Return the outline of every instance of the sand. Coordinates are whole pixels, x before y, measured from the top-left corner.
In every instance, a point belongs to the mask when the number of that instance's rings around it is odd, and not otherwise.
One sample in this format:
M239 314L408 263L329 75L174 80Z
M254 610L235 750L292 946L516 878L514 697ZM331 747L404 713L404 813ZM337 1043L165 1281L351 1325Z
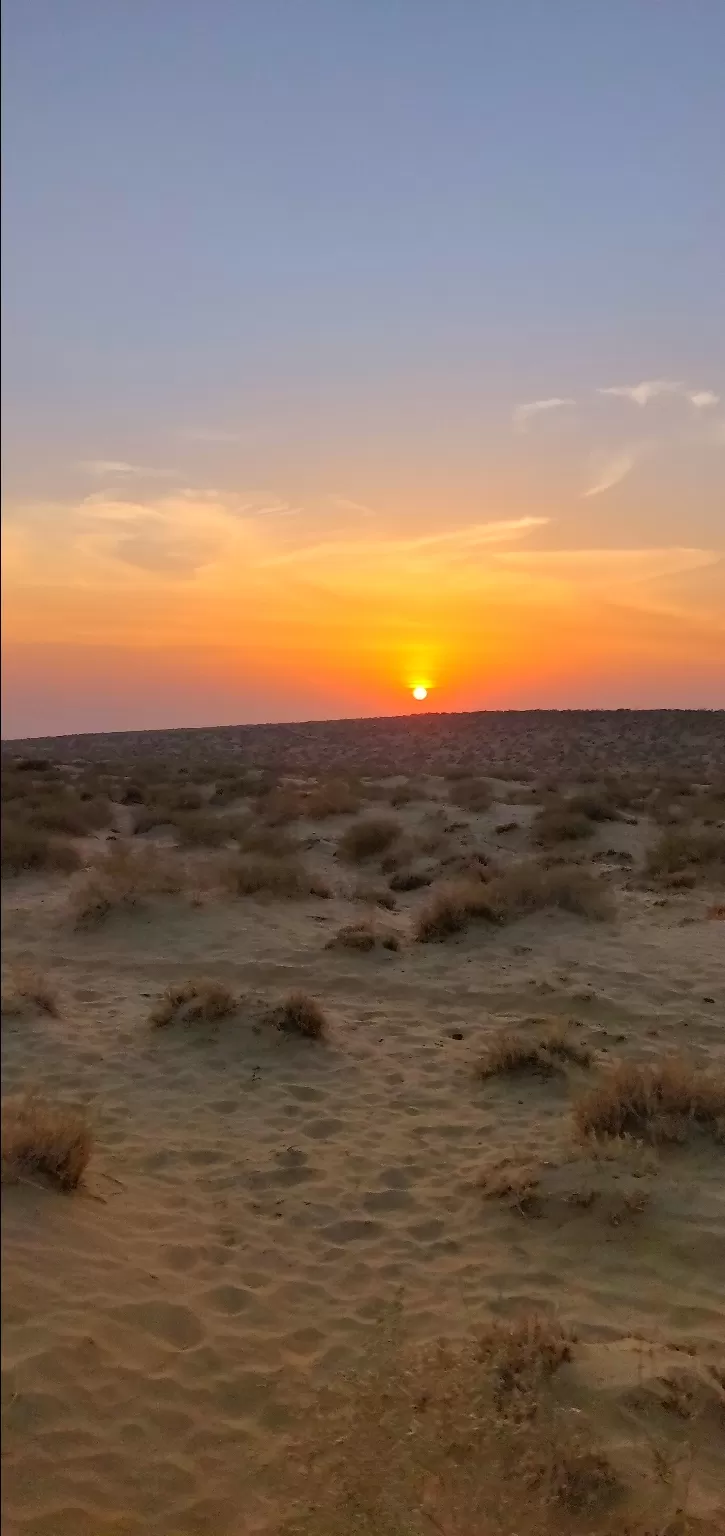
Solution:
M725 1017L725 932L707 888L659 894L622 874L617 851L639 860L650 830L643 821L599 826L586 851L616 884L616 913L605 923L544 911L499 930L479 926L444 944L410 941L411 917L426 892L407 893L374 920L400 936L401 948L364 953L325 947L339 927L366 914L332 855L346 818L304 829L337 888L332 900L277 901L161 898L88 932L73 931L66 914L68 877L29 875L7 882L4 963L39 970L58 992L59 1017L33 1009L3 1019L4 1093L25 1087L90 1108L98 1143L82 1189L69 1195L26 1182L4 1190L4 1529L13 1536L235 1536L268 1517L287 1446L322 1382L365 1359L381 1310L400 1294L413 1336L464 1335L483 1318L530 1309L554 1312L582 1341L572 1381L595 1419L626 1455L640 1435L681 1436L683 1424L662 1405L662 1381L683 1361L691 1377L725 1361L725 1150L703 1139L665 1153L643 1179L647 1208L633 1214L622 1202L632 1171L601 1172L601 1197L588 1206L572 1200L592 1166L571 1149L570 1104L588 1072L477 1081L472 1070L487 1038L503 1024L531 1028L532 1017L566 1019L602 1062L620 1056L648 1059L684 1049L700 1064L722 1064ZM149 1028L148 1011L167 984L199 974L225 982L241 998L235 1014L214 1024ZM716 1523L725 1505L725 1414L709 1379L707 1433L699 1429L690 1507ZM263 1007L298 986L321 1000L330 1018L329 1040L321 1043L288 1037L263 1020ZM535 1214L481 1195L481 1171L548 1161ZM495 826L515 818L524 830L532 808L498 803L481 816L455 812L462 839L501 857L526 831L498 834ZM423 802L399 813L412 831L432 810Z

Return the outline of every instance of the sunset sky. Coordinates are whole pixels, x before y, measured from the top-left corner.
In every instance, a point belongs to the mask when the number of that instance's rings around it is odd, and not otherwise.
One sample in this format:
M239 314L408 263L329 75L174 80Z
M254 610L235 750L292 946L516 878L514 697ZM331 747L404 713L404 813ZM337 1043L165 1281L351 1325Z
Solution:
M479 0L7 0L4 9L4 736L478 708L725 706L725 199L723 182L725 7L714 0ZM422 707L410 698L415 683L430 688Z

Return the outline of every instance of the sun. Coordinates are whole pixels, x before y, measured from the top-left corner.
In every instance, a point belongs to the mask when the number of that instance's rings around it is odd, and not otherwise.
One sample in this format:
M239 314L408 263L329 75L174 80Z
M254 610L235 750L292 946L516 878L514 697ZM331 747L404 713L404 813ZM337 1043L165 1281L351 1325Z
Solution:
M428 691L426 687L422 685L416 685L412 691L413 697L416 701L423 702L427 697Z

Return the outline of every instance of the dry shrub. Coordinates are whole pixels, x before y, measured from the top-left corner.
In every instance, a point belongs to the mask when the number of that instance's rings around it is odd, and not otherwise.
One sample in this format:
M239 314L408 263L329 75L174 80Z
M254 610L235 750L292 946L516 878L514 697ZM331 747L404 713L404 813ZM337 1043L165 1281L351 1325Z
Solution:
M571 1342L555 1323L534 1318L512 1323L495 1322L478 1338L459 1345L444 1343L416 1349L392 1330L371 1346L367 1371L326 1392L316 1414L311 1414L301 1444L291 1448L288 1470L290 1517L280 1525L281 1536L421 1536L544 1536L597 1528L620 1486L610 1462L594 1441L582 1411L573 1414L558 1403L549 1386L552 1375L571 1358ZM623 1533L625 1525L606 1527Z
M299 818L303 813L303 797L299 789L280 785L258 800L258 816L268 825L274 827L286 825Z
M310 896L326 899L331 895L330 887L323 877L310 871L301 859L293 856L278 857L242 853L228 862L222 873L223 884L235 896L268 896L280 899L299 899Z
M234 1012L238 1006L236 998L224 984L213 980L201 978L169 984L149 1014L149 1023L156 1028L179 1022L213 1022Z
M393 873L388 882L391 891L403 893L412 891L429 886L432 878L430 874L422 870L404 869Z
M588 871L568 868L542 869L539 864L511 865L507 870L485 882L471 878L459 880L437 887L417 914L414 937L423 942L446 938L465 929L470 921L476 919L502 924L547 908L556 908L584 916L598 918L608 915L609 905L606 889L598 879Z
M18 819L5 815L2 822L1 853L2 871L4 875L18 875L22 873L40 871L69 873L80 868L81 860L78 852L72 844L37 828L24 819Z
M611 912L611 902L606 885L590 871L569 866L544 869L534 861L512 865L489 882L487 890L493 911L499 921L504 922L547 908L557 908L578 915L596 919L606 917Z
M371 816L352 823L343 834L338 845L339 851L343 858L354 863L378 856L385 852L399 836L402 830L400 822L395 817Z
M489 809L493 801L493 789L487 780L481 778L469 777L454 782L449 792L449 798L453 804L472 813L483 813Z
M74 792L64 787L55 791L38 796L28 807L28 815L36 829L52 834L79 838L109 825L110 818L110 806L108 801L100 798L82 799Z
M387 950L396 951L400 948L400 941L394 932L380 932L368 922L363 921L342 926L338 931L327 943L325 947L329 949L342 947L354 949L363 952L369 952L378 945Z
M532 841L537 845L543 847L552 847L564 842L582 840L592 835L594 828L592 822L586 814L571 807L571 801L544 807L533 820L531 830Z
M591 1088L581 1095L574 1107L575 1126L582 1137L632 1137L654 1143L681 1142L697 1130L710 1134L718 1141L725 1140L725 1074L698 1069L683 1057L673 1056L659 1061L642 1063L617 1061Z
M271 1021L282 1031L317 1040L324 1039L328 1032L328 1020L323 1008L313 997L301 990L294 990L289 993L271 1014Z
M37 973L30 970L18 969L13 975L10 985L2 990L2 1013L13 1016L21 1015L34 1008L56 1018L59 1014L57 994L45 979Z
M484 1079L495 1075L531 1071L544 1075L563 1070L567 1063L587 1067L592 1059L591 1047L575 1037L567 1025L558 1021L551 1021L539 1027L536 1034L525 1034L507 1029L500 1030L492 1037L476 1067L476 1075Z
M594 786L590 788L579 791L569 797L567 804L569 810L583 815L593 822L600 823L619 820L619 811L611 792L606 786Z
M718 879L725 879L725 829L711 828L696 829L689 827L685 829L666 831L649 851L647 858L647 868L649 873L656 876L670 876L688 872L693 877L698 871Z
M397 904L394 894L383 884L364 880L357 883L353 892L353 899L369 905L378 906L387 910L395 910Z
M313 820L323 820L333 816L354 814L360 809L361 797L345 779L334 779L314 787L306 796L303 807L303 813L306 818Z
M42 1176L63 1190L77 1187L88 1163L93 1145L93 1138L86 1115L82 1111L26 1093L6 1098L2 1104L2 1182L14 1182L23 1177Z
M221 847L244 836L247 830L247 824L239 818L231 817L219 817L210 812L199 811L175 813L173 823L180 846Z
M111 913L132 910L151 897L179 893L184 887L187 872L173 855L151 847L133 849L119 843L91 870L71 893L69 908L74 925L81 928L93 927L104 921Z
M479 918L491 921L495 919L488 896L488 887L475 879L460 879L434 888L417 913L414 928L414 936L418 942L431 942L443 940L465 930L470 920Z

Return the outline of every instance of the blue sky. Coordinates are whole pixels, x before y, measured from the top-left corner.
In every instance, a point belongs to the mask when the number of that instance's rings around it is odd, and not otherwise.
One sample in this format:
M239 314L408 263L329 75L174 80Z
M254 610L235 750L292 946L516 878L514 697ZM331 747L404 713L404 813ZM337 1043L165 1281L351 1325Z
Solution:
M530 537L540 549L695 544L722 552L724 519L721 395L725 394L724 7L718 0L559 0L477 4L460 0L249 0L6 0L4 19L4 319L5 493L12 519L36 527L38 505L60 523L91 495L142 502L154 510L163 490L265 498L296 508L295 539L317 539L336 501L371 506L386 532L429 530L493 516L545 515ZM649 381L668 385L646 400L600 392ZM517 406L552 398L574 401L528 418L522 432ZM586 495L627 460L620 487Z

